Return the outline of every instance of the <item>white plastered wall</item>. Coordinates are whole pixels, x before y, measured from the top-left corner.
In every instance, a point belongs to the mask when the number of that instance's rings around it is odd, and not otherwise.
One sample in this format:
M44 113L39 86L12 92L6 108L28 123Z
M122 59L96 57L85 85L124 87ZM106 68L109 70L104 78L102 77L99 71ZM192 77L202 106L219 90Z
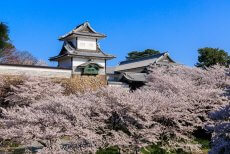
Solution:
M78 37L77 40L77 49L92 50L96 50L96 39L92 38L90 38Z
M32 67L20 66L10 66L0 65L0 74L3 75L21 75L32 76L56 78L70 78L72 73L72 71L70 70L61 69L45 68Z

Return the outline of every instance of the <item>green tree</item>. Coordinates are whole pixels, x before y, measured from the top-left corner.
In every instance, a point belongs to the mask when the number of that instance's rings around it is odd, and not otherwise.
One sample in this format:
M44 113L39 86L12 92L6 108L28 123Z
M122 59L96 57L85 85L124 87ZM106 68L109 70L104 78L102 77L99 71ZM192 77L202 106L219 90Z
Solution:
M9 36L9 29L7 25L5 23L1 22L0 23L0 63L15 64L32 65L39 65L41 64L32 54L26 51L19 51L15 48L13 44L11 44ZM39 64L37 63L39 62Z
M1 22L0 23L0 62L2 62L2 59L6 57L7 56L12 55L12 54L15 50L14 46L10 43L9 33L9 29L7 25L5 23Z
M10 43L9 32L8 26L2 22L0 22L0 51L2 51L6 49L13 48L15 47Z
M135 51L129 52L127 57L125 58L128 60L139 59L137 58L147 57L155 54L159 54L160 52L156 50L152 49L147 49L143 51Z
M198 59L198 63L195 65L198 67L208 67L218 64L222 66L228 66L230 63L230 55L229 57L228 53L221 49L217 48L216 48L204 47L206 48L202 48L198 49L198 55L199 53Z

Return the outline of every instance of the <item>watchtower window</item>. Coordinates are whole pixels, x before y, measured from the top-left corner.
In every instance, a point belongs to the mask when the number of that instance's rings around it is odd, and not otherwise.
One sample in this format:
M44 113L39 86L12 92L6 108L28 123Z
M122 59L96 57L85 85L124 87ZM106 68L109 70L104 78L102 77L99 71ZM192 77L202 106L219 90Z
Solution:
M99 71L99 67L97 65L93 64L90 64L86 66L83 70L83 74L88 75L97 75Z

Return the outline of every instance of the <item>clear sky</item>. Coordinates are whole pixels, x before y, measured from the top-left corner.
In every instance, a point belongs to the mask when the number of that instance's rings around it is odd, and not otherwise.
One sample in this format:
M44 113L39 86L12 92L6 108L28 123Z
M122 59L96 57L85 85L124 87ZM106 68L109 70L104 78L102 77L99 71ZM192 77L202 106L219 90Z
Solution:
M0 0L0 20L8 24L10 28L10 36L13 43L19 50L25 50L30 52L39 59L43 59L47 61L49 57L57 55L63 43L56 39L80 24L88 20L95 30L106 34L107 38L100 41L101 48L107 53L114 54L117 58L109 62L109 65L116 65L119 61L124 60L128 52L134 50L142 50L151 48L162 51L168 51L172 58L180 63L192 66L197 62L197 49L203 47L217 47L229 52L230 50L230 0L112 0L34 0ZM56 64L48 63L52 65Z

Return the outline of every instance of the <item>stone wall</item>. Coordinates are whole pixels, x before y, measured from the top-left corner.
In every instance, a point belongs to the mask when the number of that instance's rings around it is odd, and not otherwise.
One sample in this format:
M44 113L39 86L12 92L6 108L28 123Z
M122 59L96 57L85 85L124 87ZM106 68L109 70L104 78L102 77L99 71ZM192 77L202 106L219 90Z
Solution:
M84 92L86 90L95 90L104 86L107 85L107 80L105 75L87 76L89 75L73 75L72 78L68 79L65 79L61 81L66 88L66 93L75 93L81 91L79 92Z
M70 78L72 74L72 70L68 69L61 69L53 67L39 66L34 66L16 65L4 64L0 64L0 75L18 75L35 76L43 77L58 78Z

